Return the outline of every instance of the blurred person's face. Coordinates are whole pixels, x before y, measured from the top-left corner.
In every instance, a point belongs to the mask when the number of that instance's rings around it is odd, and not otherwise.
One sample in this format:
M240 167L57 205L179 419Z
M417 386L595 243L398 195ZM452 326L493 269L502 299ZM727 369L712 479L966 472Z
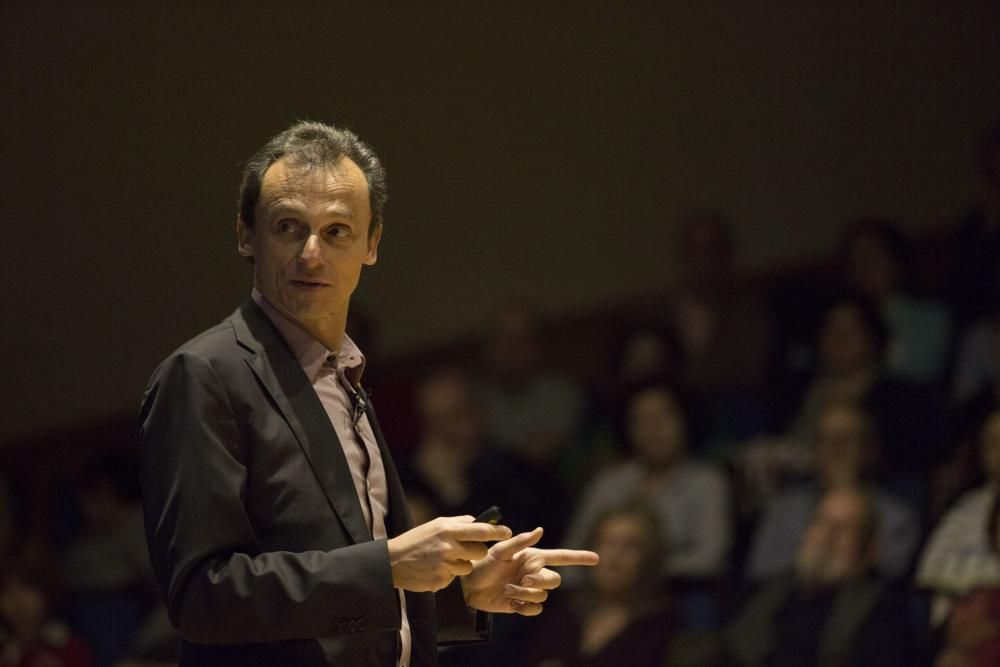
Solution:
M823 365L827 370L836 373L855 371L870 365L875 361L876 353L875 343L867 329L863 318L856 308L849 304L843 304L833 308L826 316L820 336L820 353Z
M825 410L819 421L817 431L816 451L818 472L826 487L831 488L854 485L859 481L870 458L870 453L866 450L873 444L868 441L867 426L863 415L856 410L846 406L837 406Z
M619 370L619 376L622 381L636 381L658 375L669 375L673 368L673 361L669 347L659 336L651 332L641 332L628 340L625 345L621 368Z
M733 269L732 240L725 225L718 220L704 219L690 224L683 239L681 261L688 283L697 288L716 289L728 285L732 277Z
M671 394L663 389L651 388L637 394L632 400L628 409L627 424L629 434L638 456L654 468L668 467L678 460L683 454L686 442L684 418L679 405Z
M592 569L591 574L593 583L598 592L613 595L631 595L652 582L642 581L643 571L652 546L645 523L641 518L635 516L621 515L608 518L599 526L593 549L600 555L600 563Z
M539 346L532 316L523 310L511 309L501 315L493 344L493 361L495 370L502 382L512 385L517 385L528 380L535 369Z
M898 268L890 252L880 238L869 235L859 237L853 240L850 250L849 265L850 281L855 287L876 299L885 297L896 289L898 282Z
M449 447L470 455L474 455L479 446L482 430L481 417L465 382L458 378L448 377L437 377L428 381L421 389L420 411L426 434Z
M799 578L804 584L825 587L839 584L864 572L871 561L871 548L864 548L862 534L865 508L863 498L858 494L847 489L827 493L820 502L805 533L797 554L796 571Z
M278 160L265 172L252 230L239 220L238 229L240 255L253 257L255 287L284 315L307 330L325 329L335 323L345 324L350 297L358 283L362 266L376 263L381 226L369 237L371 214L367 182L361 169L346 156L337 164L324 168L305 169L292 167L285 159Z
M33 586L16 578L10 578L0 591L0 613L18 636L26 638L34 635L45 620L47 613L47 599L45 593Z
M980 437L982 469L989 479L1000 482L1000 410L990 415L982 428Z

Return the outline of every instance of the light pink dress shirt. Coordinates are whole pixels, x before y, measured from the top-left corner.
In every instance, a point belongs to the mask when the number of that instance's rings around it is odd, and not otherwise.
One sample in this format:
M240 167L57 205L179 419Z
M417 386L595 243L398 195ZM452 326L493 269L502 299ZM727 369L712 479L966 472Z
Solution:
M356 418L352 400L364 369L365 357L354 342L345 334L339 351L335 354L279 311L255 288L251 295L278 330L301 365L317 394L333 426L347 461L366 522L374 540L387 539L385 520L388 512L388 490L385 470L376 439L366 414L359 411ZM410 667L411 637L403 591L399 590L401 617L399 667Z

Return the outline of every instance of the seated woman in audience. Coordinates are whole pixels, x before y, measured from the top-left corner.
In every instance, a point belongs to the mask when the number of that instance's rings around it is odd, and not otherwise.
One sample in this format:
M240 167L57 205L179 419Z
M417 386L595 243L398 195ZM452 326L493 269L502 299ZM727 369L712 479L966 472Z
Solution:
M601 513L631 497L641 497L655 509L667 541L668 555L664 563L664 572L670 576L694 579L712 578L725 573L731 540L731 531L728 484L722 473L714 467L691 459L688 454L692 431L690 413L675 387L666 381L650 379L635 386L627 395L623 404L624 436L633 454L630 460L608 469L593 480L584 491L576 513L571 522L566 541L569 546L582 546Z
M892 491L923 511L927 501L927 477L931 466L943 457L948 441L945 437L943 405L930 391L887 375L885 363L888 333L877 305L864 295L848 292L832 300L826 308L817 340L816 370L798 386L793 383L783 389L788 394L777 420L784 424L785 437L758 441L747 448L744 473L753 489L766 497L790 477L807 473L810 467L819 417L825 405L832 401L853 401L863 406L871 415L882 444L882 453L875 472L876 478Z
M661 665L672 634L672 624L666 598L660 585L661 565L665 556L659 517L646 505L636 502L609 509L595 522L588 544L601 555L601 562L587 574L587 583L575 596L562 597L547 608L534 632L522 663L526 667L556 667L610 665L634 667Z
M1000 409L988 413L979 432L979 441L982 469L986 479L982 485L964 494L943 517L933 531L921 557L916 576L916 585L936 593L931 624L938 625L947 617L956 598L979 588L1000 588L1000 557L991 541L994 535L988 529L1000 497Z
M888 328L886 371L890 376L923 384L933 383L941 379L947 360L951 326L950 318L944 306L933 300L918 297L907 290L911 279L907 264L907 240L896 221L882 218L863 218L851 224L844 235L842 257L847 281L851 287L868 295L879 307Z
M569 472L572 480L571 491L578 493L601 469L621 461L626 455L619 435L618 411L624 394L638 382L653 378L676 381L683 366L682 353L679 340L669 326L654 320L626 324L612 342L603 379L594 383L589 392L583 413L580 433L559 464Z
M859 404L848 402L834 402L827 405L819 416L815 446L815 479L801 486L781 493L767 509L754 537L747 569L747 579L756 582L791 570L794 564L795 548L801 541L817 503L825 492L846 487L868 486L877 518L878 532L876 539L878 557L877 568L882 576L898 578L906 574L920 537L920 522L915 512L898 499L882 491L871 482L870 475L878 457L879 443L870 416Z
M980 582L976 587L955 600L944 628L942 649L938 655L935 667L994 667L1000 664L1000 580ZM990 547L994 556L1000 554L1000 502L994 501L983 537Z
M58 570L40 555L23 555L9 559L0 566L0 667L91 667L93 663L91 650L72 634L67 626L53 616L52 609L56 600Z

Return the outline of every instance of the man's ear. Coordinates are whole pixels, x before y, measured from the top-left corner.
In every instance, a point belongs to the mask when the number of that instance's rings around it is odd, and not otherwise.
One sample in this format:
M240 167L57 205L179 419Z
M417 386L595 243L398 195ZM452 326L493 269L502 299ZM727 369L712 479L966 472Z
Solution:
M368 252L363 263L369 266L376 264L378 256L377 252L378 246L382 236L383 228L382 223L379 223L369 236L368 241Z
M253 231L239 215L237 218L237 228L238 246L237 248L239 255L245 258L252 258L254 255L251 240L253 236Z

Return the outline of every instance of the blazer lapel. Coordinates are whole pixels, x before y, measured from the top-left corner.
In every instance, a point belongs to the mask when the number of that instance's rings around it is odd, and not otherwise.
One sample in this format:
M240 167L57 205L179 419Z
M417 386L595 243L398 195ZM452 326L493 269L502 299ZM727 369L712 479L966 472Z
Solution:
M364 542L372 539L364 518L347 461L336 433L316 393L301 367L275 328L255 303L248 298L231 318L239 343L255 354L245 361L269 394L293 433L303 453L319 481L329 503L355 542Z

